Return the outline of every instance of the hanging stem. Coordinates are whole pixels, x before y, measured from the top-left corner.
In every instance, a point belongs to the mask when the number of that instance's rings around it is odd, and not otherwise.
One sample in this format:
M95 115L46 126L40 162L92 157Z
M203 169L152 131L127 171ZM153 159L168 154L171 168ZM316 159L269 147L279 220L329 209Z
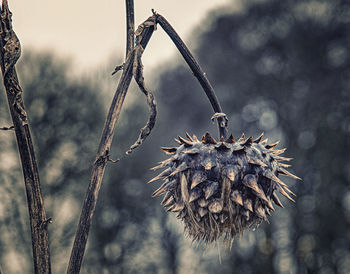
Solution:
M22 90L19 83L15 67L15 65L21 54L20 42L12 28L12 14L9 10L7 0L3 0L0 15L1 20L0 25L0 38L1 64L2 74L12 121L16 136L18 149L20 156L26 191L30 222L33 254L34 270L36 274L47 273L51 273L50 257L47 227L50 222L51 218L47 219L46 216L41 193L39 175L29 128L26 110L23 103Z
M194 75L198 80L209 100L215 113L223 114L222 109L216 95L214 90L207 77L205 72L201 68L185 44L177 33L167 20L161 15L153 11L156 16L156 20L171 39L189 66ZM219 131L219 139L223 139L226 138L227 132L227 121L225 115L219 115L217 116Z

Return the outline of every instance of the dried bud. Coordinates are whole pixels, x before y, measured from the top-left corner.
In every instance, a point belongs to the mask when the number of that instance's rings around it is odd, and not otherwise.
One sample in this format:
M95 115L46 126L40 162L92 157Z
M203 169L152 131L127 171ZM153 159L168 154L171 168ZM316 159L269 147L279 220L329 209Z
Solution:
M257 227L274 209L273 204L283 207L276 194L275 189L289 199L294 201L289 194L294 195L285 184L277 176L284 175L297 179L301 179L286 170L287 166L280 161L288 161L292 159L279 156L284 150L275 150L277 143L268 145L266 140L262 141L262 135L255 140L247 138L243 135L236 142L232 135L225 141L217 142L207 132L200 142L196 136L191 137L187 134L187 139L180 137L176 140L181 146L172 148L167 147L162 149L172 156L153 169L166 168L163 172L150 181L152 182L162 178L165 182L153 193L153 197L165 194L162 204L168 211L177 212L179 217L184 223L186 233L196 241L203 241L209 244L223 236L230 244L236 235L251 227Z

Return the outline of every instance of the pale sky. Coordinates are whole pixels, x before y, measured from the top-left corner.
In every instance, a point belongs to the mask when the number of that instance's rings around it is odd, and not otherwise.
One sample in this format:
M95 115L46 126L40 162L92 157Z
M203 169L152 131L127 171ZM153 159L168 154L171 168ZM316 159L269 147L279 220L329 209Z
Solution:
M123 0L55 0L8 0L10 9L13 13L13 21L14 29L22 44L22 51L33 48L46 50L53 49L55 53L73 59L73 63L80 71L86 71L101 64L106 62L111 55L120 52L124 55L125 47L125 4ZM150 16L152 8L167 18L184 40L189 40L193 28L199 24L209 10L234 2L231 0L135 0L135 20L136 26ZM175 48L163 31L158 30L153 36L143 60L145 65L152 66L169 58L175 54Z

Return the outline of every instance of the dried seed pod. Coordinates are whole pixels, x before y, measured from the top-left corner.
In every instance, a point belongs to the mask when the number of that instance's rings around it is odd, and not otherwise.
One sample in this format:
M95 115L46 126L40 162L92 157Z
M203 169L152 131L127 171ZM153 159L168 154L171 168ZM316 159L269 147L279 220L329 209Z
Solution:
M278 143L267 144L267 139L262 141L263 134L253 141L252 137L246 138L244 133L236 142L232 135L225 141L217 141L207 132L200 141L195 135L191 136L186 132L186 138L179 137L175 140L181 145L177 148L171 147L162 148L167 154L171 154L171 158L162 162L154 169L165 168L165 170L155 177L151 182L161 179L166 181L153 193L153 197L165 194L162 204L168 211L177 212L177 217L184 222L186 233L196 241L203 241L209 243L215 241L222 236L231 243L235 236L246 229L257 226L269 216L274 209L273 204L283 207L276 193L280 193L288 199L293 200L288 194L294 194L278 176L282 175L297 179L301 179L285 169L290 166L280 162L292 159L279 156L286 149L275 149Z

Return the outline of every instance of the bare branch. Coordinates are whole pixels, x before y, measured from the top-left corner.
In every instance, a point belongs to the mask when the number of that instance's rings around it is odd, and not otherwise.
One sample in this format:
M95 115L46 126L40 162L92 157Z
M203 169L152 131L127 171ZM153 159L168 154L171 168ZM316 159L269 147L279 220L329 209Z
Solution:
M44 208L40 187L39 176L30 132L28 124L27 114L23 103L22 90L20 86L15 68L15 65L21 54L20 42L12 28L12 22L11 18L12 14L9 10L7 0L2 0L0 31L1 64L2 74L10 111L16 135L17 142L24 178L30 220L34 267L35 273L51 273L49 245L48 240L47 225L45 225L47 220Z
M157 23L159 23L164 30L172 40L179 51L192 71L194 75L198 80L209 100L215 113L223 113L222 109L212 86L209 81L205 73L201 68L187 47L171 25L163 16L153 11L156 16ZM226 138L227 133L226 122L223 117L218 117L219 136L222 140Z
M124 65L123 71L105 123L96 158L92 168L92 174L84 202L74 242L68 267L67 273L72 274L76 274L80 272L82 262L87 241L90 227L94 213L101 184L109 153L114 133L115 126L119 116L133 73L133 67L135 56L135 50L132 50L128 55ZM153 26L143 26L139 36L140 44L144 49L152 35L154 28ZM155 16L153 16L145 21L155 20Z
M134 47L135 40L134 31L134 1L132 0L126 0L126 25L127 30L126 49L126 59L128 55Z

